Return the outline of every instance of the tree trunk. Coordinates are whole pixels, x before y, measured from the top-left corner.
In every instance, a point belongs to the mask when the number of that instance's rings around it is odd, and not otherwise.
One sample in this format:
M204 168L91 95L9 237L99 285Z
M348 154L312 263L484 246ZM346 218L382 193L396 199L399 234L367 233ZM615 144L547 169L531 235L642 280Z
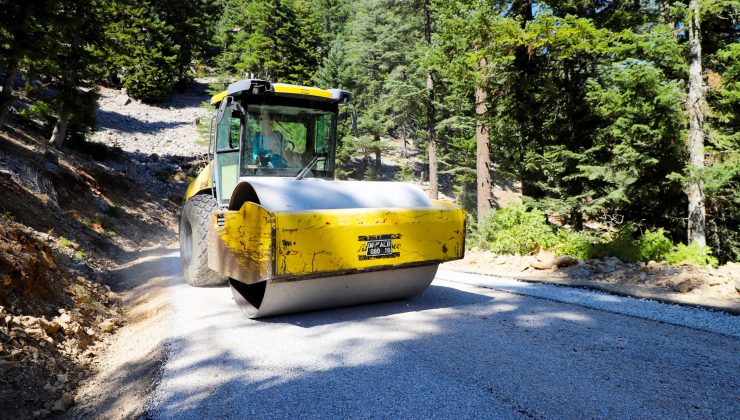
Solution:
M375 161L376 179L378 180L382 179L382 174L381 169L382 171L381 152L381 144L380 146L381 139L380 135L375 135L375 141L378 143L377 148L375 152Z
M2 130L5 124L9 109L13 102L13 90L17 71L19 67L19 61L17 57L11 57L6 70L6 78L2 88L2 93L0 93L0 130Z
M59 116L53 130L50 140L50 144L57 148L61 148L65 140L68 122L70 112L68 107L65 100L65 102L62 102L60 109Z
M490 211L491 207L492 196L490 166L489 138L487 129L484 123L484 119L487 113L487 94L482 84L477 86L475 91L476 111L477 120L476 125L477 161L477 201L478 223L481 224ZM478 64L482 72L486 65L486 61L483 57Z
M436 132L434 82L432 71L428 69L426 82L427 94L427 132L428 154L429 166L430 198L434 199L438 199L438 168L437 155ZM429 4L429 0L423 2L425 20L424 27L425 40L427 47L431 48L431 17Z
M702 76L702 66L699 4L699 0L692 0L689 5L688 39L690 48L689 61L689 87L687 108L689 119L689 130L687 138L689 157L690 175L697 175L704 168L704 140L705 136L704 123L706 108L706 102ZM705 200L703 188L703 183L693 176L687 188L687 194L689 203L688 214L688 243L695 243L700 246L706 246L705 221Z

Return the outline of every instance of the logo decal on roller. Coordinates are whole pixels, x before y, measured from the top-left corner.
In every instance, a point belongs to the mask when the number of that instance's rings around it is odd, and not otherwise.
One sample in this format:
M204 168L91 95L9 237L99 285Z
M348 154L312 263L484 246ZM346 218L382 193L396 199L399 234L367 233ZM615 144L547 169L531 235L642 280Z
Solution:
M386 234L382 235L358 236L358 241L362 243L358 251L358 259L361 261L385 258L396 258L400 256L400 252L396 251L401 247L398 242L394 243L394 240L401 239L401 234Z

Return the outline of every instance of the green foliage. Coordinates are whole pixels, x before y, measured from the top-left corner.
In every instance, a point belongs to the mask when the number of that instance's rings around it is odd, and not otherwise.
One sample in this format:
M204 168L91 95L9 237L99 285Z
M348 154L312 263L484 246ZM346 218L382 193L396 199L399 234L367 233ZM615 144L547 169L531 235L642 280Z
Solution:
M379 172L377 170L374 166L367 166L364 172L363 176L363 180L368 181L375 181L379 180L380 176Z
M641 261L647 262L652 260L655 261L663 261L674 246L673 242L665 236L664 229L661 228L653 232L651 231L647 231L639 238L639 257Z
M634 263L640 261L647 262L651 260L660 261L664 261L668 253L673 247L673 243L670 239L666 237L662 228L654 232L648 231L638 237L634 228L630 226L623 226L615 232L597 240L591 245L590 254L590 258L596 258L615 257L625 262Z
M401 163L400 169L396 172L395 176L395 180L403 182L411 182L414 178L413 166L407 162Z
M713 256L711 248L707 247L700 247L695 243L688 244L690 245L679 244L672 250L665 255L665 261L671 264L679 264L683 262L688 262L695 265L702 266L717 266L718 262L717 258Z
M584 221L609 213L623 216L625 222L668 227L673 235L686 228L675 221L686 218L686 199L681 184L685 179L669 174L682 172L687 160L684 142L686 119L684 105L687 73L686 20L688 16L685 4L638 2L615 2L606 8L592 2L512 2L433 2L438 18L433 63L447 79L450 90L444 97L448 107L458 101L469 104L475 84L486 92L488 102L483 121L488 129L492 163L501 176L522 180L524 194L540 201L540 206L580 230ZM737 215L739 199L738 143L740 104L736 15L738 1L702 2L703 50L709 88L709 141L707 147L707 169L701 174L684 174L693 177L702 176L707 193L708 239L724 260L740 257ZM631 247L627 235L616 238L611 247L623 251ZM473 115L470 104L456 115ZM632 252L619 251L627 259L637 258Z
M594 245L600 243L602 239L591 234L583 232L575 232L565 229L558 229L554 243L550 249L558 256L566 255L583 260L594 258L593 249Z
M347 89L352 83L352 71L343 39L339 38L333 43L328 53L324 59L320 67L313 76L313 83L320 87L327 88L334 87Z
M640 260L640 241L634 237L634 229L630 227L623 227L608 237L602 242L593 244L591 250L591 254L593 258L615 257L624 262L634 263Z
M201 66L212 58L212 51L216 43L215 38L216 24L222 11L221 3L213 0L182 0L174 2L169 0L153 0L152 5L157 11L160 19L172 26L173 30L170 35L170 39L176 45L175 72L175 87L181 90L192 80L192 68L197 61Z
M335 178L344 180L349 178L353 174L355 165L354 158L356 151L354 144L354 137L345 137L336 150L336 159Z
M74 107L70 114L68 122L67 133L68 138L66 145L72 148L80 148L79 145L87 144L85 140L87 135L93 131L97 123L96 119L97 101L99 96L97 90L93 89L86 92L80 92L77 96L74 102Z
M662 228L636 236L634 229L626 225L610 234L602 235L586 232L576 232L563 228L553 230L546 222L545 215L538 210L528 210L525 205L518 204L491 213L480 227L475 226L475 222L469 216L468 247L478 246L499 254L534 254L541 250L551 251L558 255L567 255L579 259L614 257L624 262L634 263L640 261L665 261L671 264L677 264L687 261L692 264L703 266L709 265L716 266L719 262L713 255L710 247L701 248L694 244L689 245L679 244L675 247Z
M109 44L106 53L112 79L120 74L121 83L131 97L151 102L164 99L171 91L175 83L178 71L177 62L179 47L171 38L176 28L160 17L157 10L151 3L137 4L130 4L126 2L113 2L111 6L111 14L116 18L108 24L106 30L108 37L116 41Z
M10 212L8 211L4 211L1 216L3 220L13 222L16 220L15 216Z
M65 237L61 237L58 239L58 243L60 247L67 248L71 248L73 245L72 241Z
M465 245L466 249L470 249L476 247L485 247L484 241L479 241L479 234L477 222L477 218L471 213L466 213L466 220Z
M86 253L80 250L74 252L73 256L72 256L75 262L80 263L84 263L87 257Z
M506 208L499 210L490 213L479 227L478 232L478 244L496 253L503 254L510 254L529 255L537 253L540 249L547 249L555 244L557 238L552 228L547 224L545 214L536 209L529 210L524 204L514 204Z
M589 81L586 97L594 108L595 114L607 123L594 133L594 141L590 148L578 156L577 172L570 176L584 181L582 197L589 196L594 197L581 208L587 214L593 216L606 211L623 214L630 220L645 220L650 223L663 223L661 216L669 211L674 202L681 200L683 194L679 185L668 180L667 175L680 168L685 155L682 138L685 119L681 104L684 89L679 81L667 81L662 72L651 64L632 60L613 65L604 71L598 81L594 79ZM655 211L651 214L645 215L645 208Z
M218 8L214 2L203 0L186 0L175 2L160 0L150 0L139 2L112 0L104 3L103 12L110 17L104 26L107 42L96 51L105 73L104 79L111 85L125 87L132 98L153 102L165 99L176 86L184 87L192 78L191 69L196 59L206 61L213 42L214 25Z
M369 136L361 136L359 137L349 136L344 137L337 150L336 157L337 167L335 173L336 177L340 179L345 179L350 176L354 176L361 177L366 180L376 180L380 178L375 167L371 162L371 157L375 155L379 150L382 153L389 151L393 147L387 141L377 140Z
M702 1L702 51L707 94L705 169L689 171L685 149L688 9L685 2L587 2L579 0L528 2L461 0L457 1L431 0L431 43L427 43L420 0L144 0L34 0L23 4L11 2L0 9L0 71L22 74L35 85L25 87L27 96L36 101L21 117L50 122L69 111L69 146L108 156L106 150L81 141L94 124L95 85L101 82L128 89L130 96L156 102L190 79L192 69L215 69L231 78L252 77L349 89L355 100L342 110L338 124L342 143L337 152L337 177L374 179L389 137L407 140L422 154L427 147L427 109L433 105L441 188L474 214L476 199L476 124L488 135L492 171L497 178L521 182L523 193L542 211L572 227L575 232L550 228L530 211L518 226L538 232L523 245L507 244L490 229L515 231L494 216L479 230L503 249L530 250L538 246L580 256L613 255L628 261L662 258L670 241L685 232L686 200L682 187L689 181L701 181L706 197L708 243L720 261L740 259L740 52L737 31L738 0ZM578 232L606 215L621 215L625 226L664 226L666 231L648 232L641 237L627 228L605 236ZM13 101L12 92L2 90L0 111ZM427 88L427 74L434 77L433 103ZM410 168L403 166L397 177L407 180ZM198 133L207 134L207 122L203 120ZM352 127L350 114L357 116L357 126ZM485 101L477 102L476 95L485 94Z
M30 121L35 121L40 122L44 125L50 125L53 121L53 115L54 115L52 107L46 102L42 100L36 100L30 105L28 109L23 109L18 113L21 117Z
M321 32L317 16L307 0L279 0L275 1L261 0L227 0L224 5L224 10L218 25L217 39L222 51L216 61L220 69L234 75L242 75L250 74L257 78L283 82L305 84L309 82L319 64L319 53L322 41Z

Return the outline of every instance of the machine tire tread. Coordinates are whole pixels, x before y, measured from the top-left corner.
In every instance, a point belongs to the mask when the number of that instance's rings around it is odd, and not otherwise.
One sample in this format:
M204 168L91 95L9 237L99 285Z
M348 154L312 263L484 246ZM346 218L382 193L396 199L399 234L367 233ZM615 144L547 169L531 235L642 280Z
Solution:
M192 256L189 266L185 266L185 262L183 259L183 274L187 283L196 287L214 286L226 283L228 278L212 270L208 266L208 222L212 213L218 206L215 199L210 194L200 194L194 196L187 201L183 207L180 230L182 239L183 223L190 223L192 234Z

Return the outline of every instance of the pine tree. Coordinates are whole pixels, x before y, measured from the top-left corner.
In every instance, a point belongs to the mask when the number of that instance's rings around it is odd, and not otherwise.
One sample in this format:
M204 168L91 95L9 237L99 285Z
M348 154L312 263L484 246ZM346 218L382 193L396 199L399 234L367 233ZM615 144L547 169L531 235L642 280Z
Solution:
M687 106L690 125L687 141L691 171L698 174L704 167L704 145L705 129L704 125L706 108L705 90L702 75L701 28L701 20L699 4L699 0L691 0L689 4L688 33L688 39L690 51L689 56L689 89ZM689 202L688 221L688 240L704 248L706 241L705 226L706 222L705 205L705 199L702 180L697 178L689 181L687 192Z
M354 4L348 21L345 46L353 75L353 83L350 89L355 93L354 109L358 110L358 135L362 138L370 139L375 142L375 159L372 177L380 176L382 165L381 155L386 146L382 139L394 126L394 108L398 110L399 91L405 91L411 86L417 86L416 91L421 93L424 85L422 73L411 69L411 56L416 50L408 46L415 46L422 38L423 21L412 13L414 3L410 1L405 2L385 0L364 0ZM411 103L405 110L412 112L417 108ZM407 115L400 118L409 122Z
M740 214L740 44L739 18L740 1L734 0L700 2L701 44L703 77L707 103L705 119L704 169L700 171L685 169L686 176L676 178L688 183L694 180L701 181L705 200L706 220L706 240L720 260L738 260L740 256L740 222L735 215ZM682 20L689 19L687 14Z
M44 31L37 41L35 47L43 58L32 64L34 74L41 74L50 81L48 85L58 93L55 99L58 112L58 116L49 142L56 147L61 147L67 137L67 128L70 117L88 96L84 91L94 89L101 73L98 61L94 52L102 40L101 34L103 26L99 2L95 0L57 0L48 8L49 18L43 27Z
M681 139L686 120L681 104L684 97L682 81L668 80L663 72L651 63L634 59L616 63L602 69L600 77L591 79L588 86L587 99L595 113L602 121L593 138L592 146L578 156L577 170L573 176L582 180L584 185L583 195L572 198L583 203L583 212L592 218L607 212L624 216L629 220L642 220L649 225L662 226L668 222L668 217L676 217L676 203L680 202L682 193L679 185L668 178L670 173L681 170L686 155Z
M229 73L242 76L246 74L274 81L304 84L310 80L318 66L321 42L319 22L311 9L310 4L307 0L280 0L276 1L258 0L253 1L231 0L226 3L224 12L218 26L218 39L223 52L217 60L219 67Z
M438 199L438 170L437 147L436 124L435 99L435 88L434 75L432 70L428 68L426 79L427 98L426 102L427 136L427 141L429 168L430 197L434 199ZM424 38L427 48L431 48L432 44L432 22L430 0L423 0L424 24Z
M4 127L9 108L14 100L12 95L15 84L17 73L24 59L35 54L33 39L38 37L40 32L39 21L44 21L47 9L50 5L48 1L42 0L31 0L24 2L10 2L0 5L0 63L5 73L5 78L0 95L0 131Z
M191 67L195 59L206 59L208 51L214 43L215 27L220 9L219 5L213 0L180 0L176 2L168 0L153 0L149 7L154 10L159 19L171 28L168 38L175 45L176 57L174 62L175 70L174 80L176 85L183 86L192 78Z
M125 88L131 97L151 102L162 100L169 94L181 73L182 69L178 67L178 57L182 48L174 42L175 26L168 24L161 16L156 6L150 2L139 3L115 0L108 5L107 14L113 18L107 23L105 31L107 41L98 54L106 65L109 80L116 80L120 77L120 85Z

